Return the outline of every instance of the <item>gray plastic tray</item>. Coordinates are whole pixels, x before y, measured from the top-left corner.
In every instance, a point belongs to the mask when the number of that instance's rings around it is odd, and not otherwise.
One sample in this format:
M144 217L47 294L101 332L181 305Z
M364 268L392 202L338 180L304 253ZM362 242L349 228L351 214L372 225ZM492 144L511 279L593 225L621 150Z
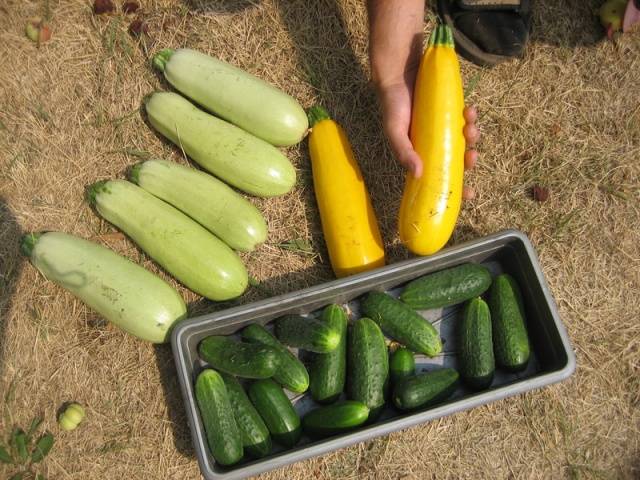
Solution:
M244 478L412 426L564 380L575 371L575 357L532 246L527 237L519 231L510 230L448 248L433 256L413 259L383 267L373 271L319 285L314 287L191 319L178 324L172 333L172 345L180 385L197 458L204 478L208 480L226 480ZM244 461L232 467L226 468L216 464L208 449L204 430L194 396L193 384L197 375L205 365L197 355L197 343L210 334L233 334L248 324L255 322L265 324L286 313L316 314L328 303L342 304L354 319L358 317L358 297L371 290L386 290L394 296L406 282L425 274L467 262L483 263L494 275L505 271L515 277L521 287L525 304L527 323L533 354L527 370L518 374L507 374L498 370L490 389L480 392L473 392L461 386L448 401L432 408L411 413L400 413L389 407L377 422L347 434L314 441L304 436L294 449L285 449L275 444L272 453L264 459ZM444 365L456 367L455 344L455 325L460 306L420 312L437 327L444 342L444 352L436 358L416 357L417 371L424 371ZM316 406L309 395L290 395L296 409L301 415Z

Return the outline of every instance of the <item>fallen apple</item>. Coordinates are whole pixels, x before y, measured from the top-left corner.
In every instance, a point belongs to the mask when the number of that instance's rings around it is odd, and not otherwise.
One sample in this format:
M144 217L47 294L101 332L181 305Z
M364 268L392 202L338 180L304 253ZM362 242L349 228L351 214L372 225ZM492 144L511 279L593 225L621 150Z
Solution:
M45 23L43 19L37 18L33 18L27 22L25 29L25 33L30 40L39 44L48 41L51 37L51 30L49 26Z
M622 23L627 2L626 0L609 0L600 7L599 12L600 21L602 25L607 31L607 36L611 39L614 32L620 31L622 27Z

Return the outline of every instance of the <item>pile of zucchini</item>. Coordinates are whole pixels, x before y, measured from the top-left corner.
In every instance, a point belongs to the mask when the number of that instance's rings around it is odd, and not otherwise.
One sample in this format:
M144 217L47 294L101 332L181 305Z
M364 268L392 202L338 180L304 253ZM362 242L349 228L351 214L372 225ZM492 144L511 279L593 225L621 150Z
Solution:
M272 441L290 449L300 441L303 432L313 439L340 434L376 421L388 403L399 412L428 408L449 398L458 387L460 378L472 391L491 387L496 363L510 373L523 370L528 365L530 350L521 295L515 280L505 273L493 278L485 266L468 263L427 275L405 285L398 300L387 293L371 291L359 301L363 316L349 322L346 310L335 304L325 306L320 316L286 315L275 320L272 331L259 324L250 324L238 332L240 339L229 336L208 336L198 346L199 357L208 365L196 376L195 395L210 450L217 463L227 466L235 464L244 458L261 458L271 453ZM442 343L437 330L416 311L450 306L465 303L458 326L457 368L443 368L416 373L415 353L434 357L442 354ZM318 406L300 418L290 398L308 392ZM479 297L488 291L489 305ZM299 350L297 356L290 348Z
M119 179L97 182L87 188L86 198L99 215L117 227L178 281L197 294L216 302L239 297L248 287L248 273L237 252L250 252L267 239L267 225L260 211L232 187L251 195L269 197L286 194L295 186L296 174L293 166L277 147L293 145L303 138L308 128L307 115L293 98L256 77L235 67L193 50L162 50L154 57L153 64L180 93L157 92L145 97L144 105L150 125L210 173L163 160L149 160L131 167L129 181ZM23 238L22 251L45 277L70 291L111 322L139 338L156 343L166 342L172 326L186 315L186 307L178 292L161 279L105 247L64 233L30 233Z

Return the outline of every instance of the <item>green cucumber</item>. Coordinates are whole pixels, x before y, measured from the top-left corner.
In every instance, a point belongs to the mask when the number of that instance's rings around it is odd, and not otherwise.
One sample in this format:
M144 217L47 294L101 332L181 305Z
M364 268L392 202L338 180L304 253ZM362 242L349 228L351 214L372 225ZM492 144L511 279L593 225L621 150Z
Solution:
M146 98L145 107L150 124L160 133L176 145L182 151L205 169L231 185L249 194L264 197L281 195L290 191L295 185L296 173L292 164L277 148L228 122L206 113L178 94L170 92L156 92Z
M416 352L432 357L440 353L442 349L442 345L438 331L426 320L414 310L405 304L385 293L377 292L370 292L361 304L364 314L376 322L387 336Z
M298 358L286 347L281 343L267 330L261 324L251 324L243 329L241 335L243 339L251 343L258 343L270 346L279 351L279 366L273 378L276 382L293 392L298 393L303 393L309 388L309 375L306 368Z
M345 387L347 356L347 314L340 306L333 304L328 306L323 310L322 319L331 329L340 332L340 340L338 346L331 352L322 354L318 353L310 354L309 370L310 382L309 389L312 397L316 402L324 404L331 403L339 398Z
M367 421L370 410L364 403L347 400L312 410L305 415L302 420L303 429L309 435L313 437L324 437L339 434L353 429L361 425Z
M237 463L243 456L242 437L234 416L225 385L220 375L212 369L205 369L198 375L195 385L195 395L205 431L209 448L216 462L222 465L231 465Z
M29 233L22 238L21 249L35 267L48 279L69 291L106 319L123 330L141 339L155 343L163 343L168 340L173 325L186 316L186 306L179 293L162 279L136 264L105 247L78 237L58 232Z
M388 353L384 337L378 325L369 318L361 318L352 323L348 335L348 379L347 383L348 397L352 400L358 401L366 405L370 410L369 419L374 420L380 415L385 403L388 385L389 370L388 363Z
M404 347L399 347L391 354L389 363L390 377L392 384L395 385L404 378L414 375L416 367L414 354L408 349Z
M239 257L229 247L199 224L178 210L132 183L122 180L101 181L88 188L87 195L88 199L101 217L113 224L125 233L143 250L179 281L195 292L212 300L222 301L237 297L245 291L248 283L247 271Z
M488 305L481 298L474 298L466 303L463 313L462 321L459 326L458 343L458 357L460 374L463 380L469 387L479 390L489 387L493 379L495 368L494 353L493 349L491 317Z
M150 160L133 166L130 173L131 181L150 193L175 207L199 223L235 250L244 251L252 251L258 245L264 242L267 236L267 228L264 218L256 207L226 184L205 172L173 162L162 160Z
M267 427L257 411L249 399L244 389L238 380L234 376L223 373L220 373L226 387L229 400L237 424L240 431L244 450L249 454L255 458L262 458L270 453L272 446L271 438Z
M493 341L496 363L501 367L512 372L518 372L526 369L530 356L530 345L525 322L525 316L523 302L520 290L515 280L509 274L503 274L496 277L491 288L489 305L491 313L493 334Z
M426 275L408 283L401 293L400 298L406 304L415 309L430 309L444 307L464 302L485 292L491 284L491 275L488 269L482 265L478 264L467 263Z
M240 342L224 336L208 336L199 343L198 351L201 358L214 368L223 372L245 378L263 379L272 377L279 367L280 356L277 350L267 345L246 343Z
M308 122L304 111L298 102L290 96L261 79L239 68L200 52L184 48L175 50L165 49L156 54L153 60L154 66L162 72L171 85L183 94L217 115L260 138L276 146L291 146L301 141L308 128Z
M250 399L267 426L274 440L283 446L291 448L297 444L301 436L301 421L291 402L280 386L270 379L254 381L249 387L248 391Z
M275 327L276 336L280 341L286 345L317 353L328 353L336 349L340 341L340 333L321 321L313 318L307 318L297 315L287 315L276 320Z
M447 368L441 369L408 377L403 380L396 385L393 392L393 403L398 409L405 410L410 410L422 407L430 406L448 398L454 392L457 387L459 375L455 369Z

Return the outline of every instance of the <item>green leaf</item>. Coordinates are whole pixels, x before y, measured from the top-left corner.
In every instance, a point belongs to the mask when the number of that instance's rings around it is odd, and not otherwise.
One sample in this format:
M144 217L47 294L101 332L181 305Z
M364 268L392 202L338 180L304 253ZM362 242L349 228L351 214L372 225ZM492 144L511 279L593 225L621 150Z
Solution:
M0 445L0 462L12 464L10 463L14 463L12 457L5 447L2 445Z
M36 479L34 480L46 480L45 476L42 474L37 474Z
M24 478L25 472L19 472L15 474L8 480L21 480Z
M43 419L42 417L36 416L38 417L34 417L29 428L27 432L27 436L29 442L30 441L32 436L40 425L42 423Z
M297 238L283 243L277 244L278 247L287 250L307 255L314 255L313 249L310 243L306 239Z
M259 280L251 276L248 277L248 282L250 286L254 287L258 287L260 284Z
M53 435L51 433L47 433L38 440L32 452L31 458L33 463L39 462L48 454L51 449L53 445L54 441Z
M22 429L16 428L14 431L12 438L12 442L18 454L19 459L23 462L28 459L27 440L26 435Z

